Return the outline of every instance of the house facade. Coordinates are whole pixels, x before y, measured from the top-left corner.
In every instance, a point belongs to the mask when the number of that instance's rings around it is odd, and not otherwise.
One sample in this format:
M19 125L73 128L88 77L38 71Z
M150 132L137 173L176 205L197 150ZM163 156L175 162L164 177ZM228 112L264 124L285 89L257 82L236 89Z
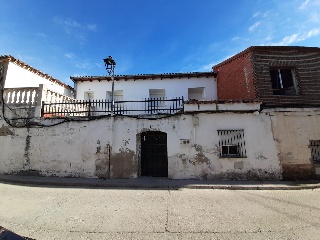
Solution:
M154 99L165 103L155 107L159 110L167 109L168 101L178 97L182 99L182 107L175 112L152 111L145 113L136 112L132 114L127 112L106 111L99 115L90 114L62 115L61 105L68 106L68 110L74 110L73 106L82 105L85 112L96 111L101 103L98 99L108 100L112 87L111 77L73 77L77 96L76 102L55 102L43 103L54 109L59 109L54 118L42 112L43 118L29 119L28 124L22 119L18 128L5 118L0 119L0 145L4 147L0 156L0 174L32 174L44 176L119 178L133 178L143 176L156 176L180 179L281 179L280 165L276 156L276 146L270 130L270 118L259 114L260 103L256 101L225 102L217 100L216 73L209 73L190 73L118 76L114 80L115 97L120 91L123 97L114 99L117 104L125 104L126 99L147 99L147 108L154 103ZM90 106L85 105L89 102Z
M256 99L262 102L261 111L270 115L274 138L277 142L278 154L282 170L283 179L307 179L314 178L320 175L320 147L319 143L320 135L319 118L320 106L320 48L310 47L278 46L265 47L251 47L212 68L217 72L218 99Z
M183 111L183 102L189 99L200 101L213 101L217 99L217 89L215 76L214 72L195 72L191 73L179 73L157 74L118 75L113 78L109 76L71 77L75 84L76 96L79 103L75 108L81 108L70 112L69 109L64 109L57 114L62 115L74 115L75 112L81 115L86 115L86 113L91 116L98 116L111 114L122 115L134 115L173 114ZM44 111L52 113L52 107L45 106ZM59 109L63 108L62 105Z
M116 101L129 100L139 100L151 98L169 98L182 97L186 100L190 99L203 100L217 100L217 86L214 72L195 72L193 73L179 73L157 74L122 75L118 75L114 77L114 96ZM112 78L105 76L89 76L84 77L70 77L75 84L76 94L76 98L80 100L111 99L112 91Z
M173 179L229 179L248 180L311 179L318 178L320 174L319 155L320 131L319 127L320 109L318 105L319 63L317 48L284 47L252 47L213 67L214 72L202 73L154 74L115 76L114 83L111 77L70 77L75 83L76 99L42 103L42 118L14 119L20 126L12 125L4 115L0 119L0 146L4 146L0 155L0 174L31 174L43 176L107 178L134 178L142 176L165 177ZM110 91L112 95L112 81L114 85L114 102L110 101ZM315 91L310 90L313 85Z

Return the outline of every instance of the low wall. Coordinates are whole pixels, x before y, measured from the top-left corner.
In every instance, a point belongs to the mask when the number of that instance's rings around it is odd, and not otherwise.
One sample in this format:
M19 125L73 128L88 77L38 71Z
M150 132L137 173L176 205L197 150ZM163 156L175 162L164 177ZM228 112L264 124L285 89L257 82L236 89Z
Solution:
M141 133L151 131L160 131L167 134L168 173L168 177L174 179L281 179L281 170L277 154L277 146L272 134L270 118L268 114L238 113L200 113L191 115L186 114L155 120L139 119L127 117L107 117L90 121L70 121L59 124L63 119L50 119L42 120L42 125L56 125L48 127L16 128L8 126L4 120L0 118L0 144L1 148L0 163L0 174L32 174L44 176L104 178L135 178L141 175ZM243 129L246 156L242 158L220 158L220 152L218 130L224 130Z

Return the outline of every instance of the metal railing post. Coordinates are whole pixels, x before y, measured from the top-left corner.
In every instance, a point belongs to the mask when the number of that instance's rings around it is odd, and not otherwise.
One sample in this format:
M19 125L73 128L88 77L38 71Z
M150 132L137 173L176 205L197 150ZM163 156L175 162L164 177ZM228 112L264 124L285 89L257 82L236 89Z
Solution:
M89 102L88 113L88 117L92 116L91 115L91 102L89 98Z

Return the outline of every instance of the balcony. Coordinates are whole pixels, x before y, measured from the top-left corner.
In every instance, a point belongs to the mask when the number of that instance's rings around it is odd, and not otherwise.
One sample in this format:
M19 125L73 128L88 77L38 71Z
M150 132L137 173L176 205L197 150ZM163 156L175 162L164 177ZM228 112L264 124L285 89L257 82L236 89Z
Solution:
M145 115L170 115L178 113L183 111L183 97L167 99L168 98L148 98L141 100L129 100L115 101L112 109L112 100L78 100L74 102L65 102L65 101L50 103L42 102L42 116L45 117L76 117L83 116L90 117L108 115L128 115L132 116Z

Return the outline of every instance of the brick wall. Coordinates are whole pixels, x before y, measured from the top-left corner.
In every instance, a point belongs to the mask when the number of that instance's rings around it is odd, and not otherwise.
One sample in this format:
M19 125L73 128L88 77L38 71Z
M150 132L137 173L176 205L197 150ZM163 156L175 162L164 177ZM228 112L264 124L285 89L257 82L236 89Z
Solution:
M254 79L255 79L257 95L263 102L266 106L305 106L320 105L320 48L294 47L254 47L252 60L254 64L253 66L254 70ZM270 72L270 67L284 67L294 69L295 76L297 80L299 94L292 96L274 95L272 91Z
M253 85L252 68L250 62L251 52L246 53L237 55L233 58L215 66L213 69L216 72L218 72L217 79L218 96L218 100L231 99L254 99L255 97L254 87Z
M231 99L252 99L256 98L262 101L265 106L276 107L297 107L320 106L320 48L312 47L278 46L254 46L248 48L227 60L213 67L213 71L218 72L217 78L218 100ZM297 81L298 89L298 95L274 95L271 82L270 72L270 68L289 68L294 70L294 74Z

